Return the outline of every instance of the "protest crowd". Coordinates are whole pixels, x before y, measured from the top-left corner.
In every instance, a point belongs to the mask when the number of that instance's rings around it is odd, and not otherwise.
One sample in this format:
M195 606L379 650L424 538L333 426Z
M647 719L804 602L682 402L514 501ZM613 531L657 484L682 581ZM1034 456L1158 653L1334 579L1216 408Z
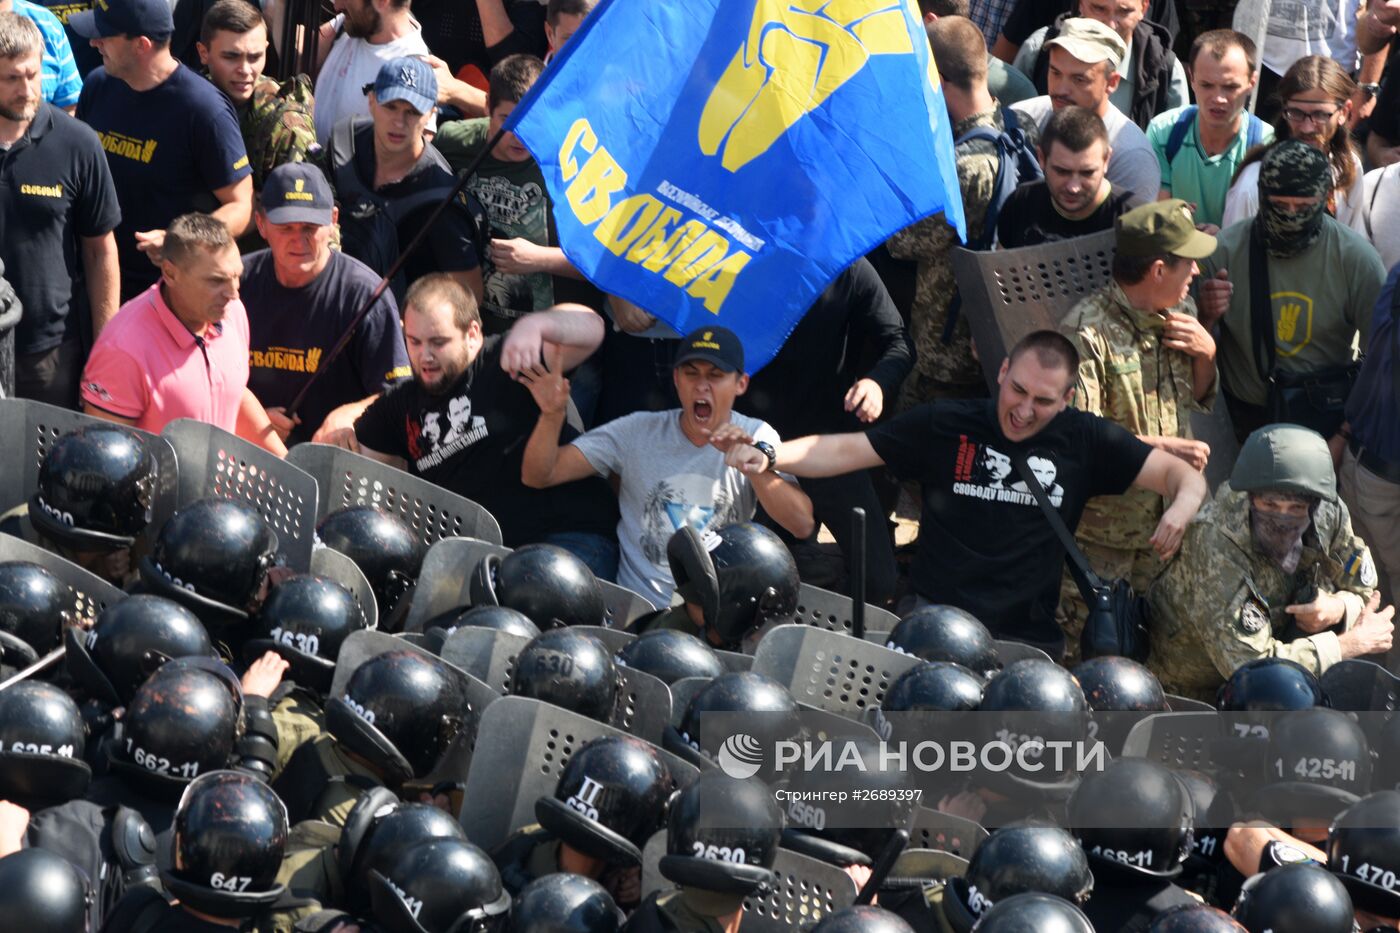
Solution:
M1376 933L1400 928L1400 655L1392 646L1400 554L1400 129L1400 0L601 0L135 0L0 0L0 432L0 898L0 930L16 933L768 933L1225 933Z

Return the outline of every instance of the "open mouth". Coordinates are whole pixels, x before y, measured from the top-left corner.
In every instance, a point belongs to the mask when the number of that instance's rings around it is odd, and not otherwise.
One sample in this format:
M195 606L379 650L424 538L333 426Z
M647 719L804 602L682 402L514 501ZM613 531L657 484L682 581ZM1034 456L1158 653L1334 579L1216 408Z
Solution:
M692 415L695 421L700 424L706 424L711 420L713 413L713 407L711 402L703 399L698 399L692 405Z

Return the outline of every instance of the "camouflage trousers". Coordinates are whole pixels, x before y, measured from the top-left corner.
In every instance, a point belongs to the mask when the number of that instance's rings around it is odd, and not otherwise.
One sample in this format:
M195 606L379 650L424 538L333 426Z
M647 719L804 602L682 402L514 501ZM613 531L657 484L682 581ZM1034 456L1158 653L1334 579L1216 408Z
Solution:
M1079 544L1094 572L1106 581L1125 577L1138 595L1144 595L1152 582L1165 566L1152 548L1136 549L1120 549L1080 540ZM1080 662L1080 638L1087 620L1088 610L1074 578L1067 566L1062 576L1060 599L1056 619L1065 635L1066 641L1064 664L1071 667Z

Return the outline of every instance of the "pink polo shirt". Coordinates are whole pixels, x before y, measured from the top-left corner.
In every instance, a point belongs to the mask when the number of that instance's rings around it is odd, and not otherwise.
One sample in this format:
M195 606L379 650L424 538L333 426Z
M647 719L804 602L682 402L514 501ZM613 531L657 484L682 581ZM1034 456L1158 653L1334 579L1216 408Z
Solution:
M195 338L166 305L158 283L124 304L98 337L82 375L81 396L86 403L117 416L135 421L136 427L158 434L172 420L190 417L234 433L239 409L249 376L249 326L245 308L239 299L228 304L223 321L207 329L205 339Z

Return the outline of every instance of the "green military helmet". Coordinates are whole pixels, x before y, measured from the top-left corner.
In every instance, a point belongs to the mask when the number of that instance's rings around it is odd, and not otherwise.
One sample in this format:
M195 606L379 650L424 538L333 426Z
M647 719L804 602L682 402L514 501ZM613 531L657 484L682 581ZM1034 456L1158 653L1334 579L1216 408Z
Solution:
M1336 499L1336 479L1331 452L1321 435L1311 429L1289 424L1274 424L1256 430L1250 434L1243 445L1230 478L1231 487L1238 491L1253 492L1274 491L1321 498L1330 501Z

